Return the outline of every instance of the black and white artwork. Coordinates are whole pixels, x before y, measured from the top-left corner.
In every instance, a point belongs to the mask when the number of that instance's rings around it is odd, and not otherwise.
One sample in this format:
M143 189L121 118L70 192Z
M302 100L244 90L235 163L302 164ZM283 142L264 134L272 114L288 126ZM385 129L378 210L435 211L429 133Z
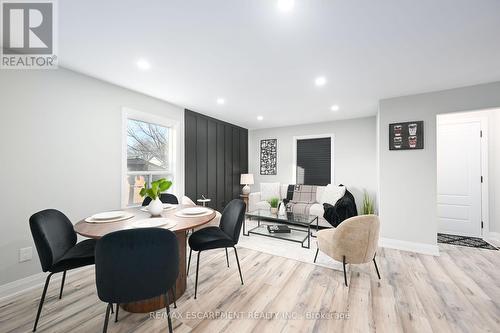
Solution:
M277 175L277 139L265 139L260 141L260 175Z
M424 125L423 121L413 121L409 122L397 123L389 124L389 150L403 150L424 149Z

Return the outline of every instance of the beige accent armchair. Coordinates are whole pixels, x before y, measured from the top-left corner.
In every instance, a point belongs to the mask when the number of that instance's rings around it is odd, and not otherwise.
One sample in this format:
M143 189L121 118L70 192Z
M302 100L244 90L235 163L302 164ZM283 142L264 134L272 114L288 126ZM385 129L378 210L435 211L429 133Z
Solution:
M380 276L375 257L379 239L380 222L378 216L374 215L362 215L347 219L340 224L337 228L333 229L321 230L317 232L317 238L318 248L314 260L316 262L319 250L336 260L342 262L343 266L345 285L348 287L346 269L346 263L351 264L359 264L366 263L373 261L379 280Z

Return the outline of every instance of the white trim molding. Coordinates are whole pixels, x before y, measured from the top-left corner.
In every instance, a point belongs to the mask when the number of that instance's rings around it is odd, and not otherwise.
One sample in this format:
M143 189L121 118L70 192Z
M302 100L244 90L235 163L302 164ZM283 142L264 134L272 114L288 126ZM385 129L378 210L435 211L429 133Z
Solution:
M379 246L387 248L419 253L428 255L439 256L439 249L438 245L435 245L423 243L418 243L387 238L379 238Z

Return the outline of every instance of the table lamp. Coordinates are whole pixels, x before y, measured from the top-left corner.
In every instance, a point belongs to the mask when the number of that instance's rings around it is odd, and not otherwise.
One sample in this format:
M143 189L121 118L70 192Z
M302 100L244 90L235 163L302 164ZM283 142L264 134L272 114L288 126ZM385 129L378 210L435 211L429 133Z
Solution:
M242 190L242 194L244 195L248 195L250 192L250 186L248 185L254 184L254 181L253 174L241 174L240 183L241 185L245 185Z

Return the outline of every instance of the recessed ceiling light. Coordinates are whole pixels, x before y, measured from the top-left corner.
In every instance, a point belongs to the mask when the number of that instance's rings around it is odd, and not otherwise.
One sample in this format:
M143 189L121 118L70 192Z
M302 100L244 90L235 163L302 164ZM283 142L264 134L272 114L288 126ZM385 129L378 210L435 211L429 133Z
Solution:
M322 86L326 84L326 78L322 76L321 77L317 77L315 80L316 87L317 86Z
M282 11L290 11L294 8L295 2L294 0L278 0L277 3L277 7Z
M332 111L338 111L340 109L338 105L332 105L331 108Z
M257 116L257 120L260 121L261 121L265 118L262 116Z
M142 70L147 70L151 68L151 67L150 63L146 60L145 59L141 59L137 61L137 67Z
M221 105L225 104L225 99L221 98L217 98L217 104Z

